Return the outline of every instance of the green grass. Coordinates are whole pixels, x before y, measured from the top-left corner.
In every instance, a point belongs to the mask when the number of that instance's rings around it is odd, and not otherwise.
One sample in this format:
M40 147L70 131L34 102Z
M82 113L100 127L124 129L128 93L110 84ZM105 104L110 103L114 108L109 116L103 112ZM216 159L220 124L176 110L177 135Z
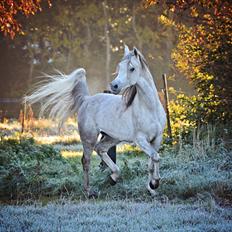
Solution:
M43 199L63 196L75 199L86 199L86 195L83 191L83 174L81 162L81 156L62 157L59 150L68 150L69 146L60 146L58 151L51 145L37 145L31 139L22 141L12 140L6 140L0 143L0 161L1 167L0 172L1 188L0 186L1 199L7 201L24 201L30 199ZM184 201L211 201L212 199L221 204L229 204L231 199L232 181L231 175L232 165L232 152L224 149L224 147L220 145L213 149L209 147L207 149L199 148L188 145L184 145L179 148L166 149L161 154L161 162L160 169L162 180L155 199L179 202ZM138 150L135 153L131 147L126 147L127 151L120 152L117 157L117 162L121 170L121 176L118 183L112 187L109 182L109 170L101 171L99 167L100 159L97 155L93 155L91 164L90 179L92 190L98 193L98 198L103 200L108 199L115 200L128 199L139 201L150 201L154 199L148 192L145 187L147 182L147 158L143 153ZM71 145L71 152L73 152L74 145Z
M92 190L98 193L98 198L90 200L83 191L83 174L81 162L82 147L78 139L72 134L62 136L52 135L54 136L36 134L35 140L21 137L17 133L14 135L10 134L2 137L0 143L0 199L2 204L0 211L0 231L68 231L72 232L81 231L223 231L232 231L231 215L232 183L232 150L222 142L218 142L207 135L204 139L196 137L191 144L180 143L172 147L164 145L160 152L161 158L160 168L161 180L160 186L157 190L157 196L151 196L145 187L147 182L147 165L148 157L138 149L131 146L118 146L117 162L121 171L121 176L118 183L114 186L110 185L109 180L110 170L101 171L99 167L100 159L96 154L92 156L91 164L90 179ZM8 133L13 128L9 127Z

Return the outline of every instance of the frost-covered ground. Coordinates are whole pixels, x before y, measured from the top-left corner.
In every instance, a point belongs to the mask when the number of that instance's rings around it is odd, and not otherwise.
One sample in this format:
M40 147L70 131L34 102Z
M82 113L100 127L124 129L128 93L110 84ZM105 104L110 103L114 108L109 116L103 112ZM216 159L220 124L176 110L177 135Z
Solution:
M130 231L172 231L223 231L227 232L232 231L232 209L226 208L215 207L208 209L197 204L191 205L176 204L152 202L148 203L138 203L126 201L103 202L95 201L90 201L86 202L75 202L51 203L45 206L38 205L26 206L6 206L1 208L0 215L0 231L18 231L43 231L49 232L60 231L64 232L93 231L99 232L104 231L121 231L125 232Z
M117 162L121 171L121 176L116 186L110 186L108 179L110 172L107 168L104 172L99 166L101 159L96 155L92 155L90 175L91 190L93 190L98 194L98 198L94 200L89 200L83 190L83 174L81 162L82 148L78 136L72 133L62 136L57 136L50 127L50 123L43 121L43 125L38 125L34 135L35 143L30 139L17 139L17 133L12 135L14 127L7 124L7 132L4 126L0 124L0 130L6 138L0 144L0 232L9 231L15 232L28 231L52 232L57 231L88 231L140 231L232 231L232 166L232 149L219 142L215 143L215 138L207 136L205 140L195 140L190 144L180 143L173 147L165 146L160 150L161 160L160 166L161 180L160 186L157 190L157 196L152 197L145 188L148 176L147 169L147 157L139 150L131 146L117 146ZM28 206L27 202L33 204Z

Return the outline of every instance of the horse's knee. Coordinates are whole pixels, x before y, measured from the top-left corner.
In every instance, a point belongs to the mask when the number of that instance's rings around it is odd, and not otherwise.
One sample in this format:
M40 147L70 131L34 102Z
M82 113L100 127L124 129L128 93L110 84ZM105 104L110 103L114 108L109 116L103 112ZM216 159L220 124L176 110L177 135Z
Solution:
M156 153L152 154L151 158L150 156L152 162L154 163L158 163L160 160L160 158L159 153L155 152Z
M81 160L83 167L84 170L89 170L90 158L91 157L86 157L84 154L81 159Z
M82 164L84 165L90 163L90 157L86 157L84 154L81 159Z
M94 148L94 149L97 153L100 157L101 155L104 151L103 147L101 143L97 143Z

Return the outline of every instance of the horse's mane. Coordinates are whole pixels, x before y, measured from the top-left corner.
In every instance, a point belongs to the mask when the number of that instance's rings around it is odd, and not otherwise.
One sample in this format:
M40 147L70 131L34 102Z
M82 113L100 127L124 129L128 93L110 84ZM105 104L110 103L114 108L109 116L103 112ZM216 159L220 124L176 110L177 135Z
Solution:
M137 89L136 85L132 85L132 86L127 87L123 92L122 96L125 102L127 108L132 104L137 93Z
M142 54L138 54L138 55L142 68L143 69L148 66L146 59L144 58Z

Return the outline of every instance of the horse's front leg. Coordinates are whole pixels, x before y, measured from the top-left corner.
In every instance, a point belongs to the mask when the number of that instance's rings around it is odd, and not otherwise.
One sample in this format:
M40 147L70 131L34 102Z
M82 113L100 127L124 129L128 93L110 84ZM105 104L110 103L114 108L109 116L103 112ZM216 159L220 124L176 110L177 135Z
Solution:
M119 168L112 160L108 155L107 152L111 147L117 145L119 141L114 139L109 136L105 134L104 135L99 142L95 145L94 150L98 153L101 158L111 170L112 172L112 174L110 176L114 184L116 183L118 178L119 178L120 173Z
M150 193L154 195L155 193L155 189L158 188L159 184L160 177L159 170L159 162L160 158L158 153L154 147L150 142L148 142L145 136L138 136L136 142L139 147L149 156L148 171L149 169L149 181L147 187Z
M151 157L150 156L148 165L149 173L149 188L151 188L153 190L159 187L160 174L159 173L159 161L153 159L153 157ZM159 156L158 152L157 155Z

